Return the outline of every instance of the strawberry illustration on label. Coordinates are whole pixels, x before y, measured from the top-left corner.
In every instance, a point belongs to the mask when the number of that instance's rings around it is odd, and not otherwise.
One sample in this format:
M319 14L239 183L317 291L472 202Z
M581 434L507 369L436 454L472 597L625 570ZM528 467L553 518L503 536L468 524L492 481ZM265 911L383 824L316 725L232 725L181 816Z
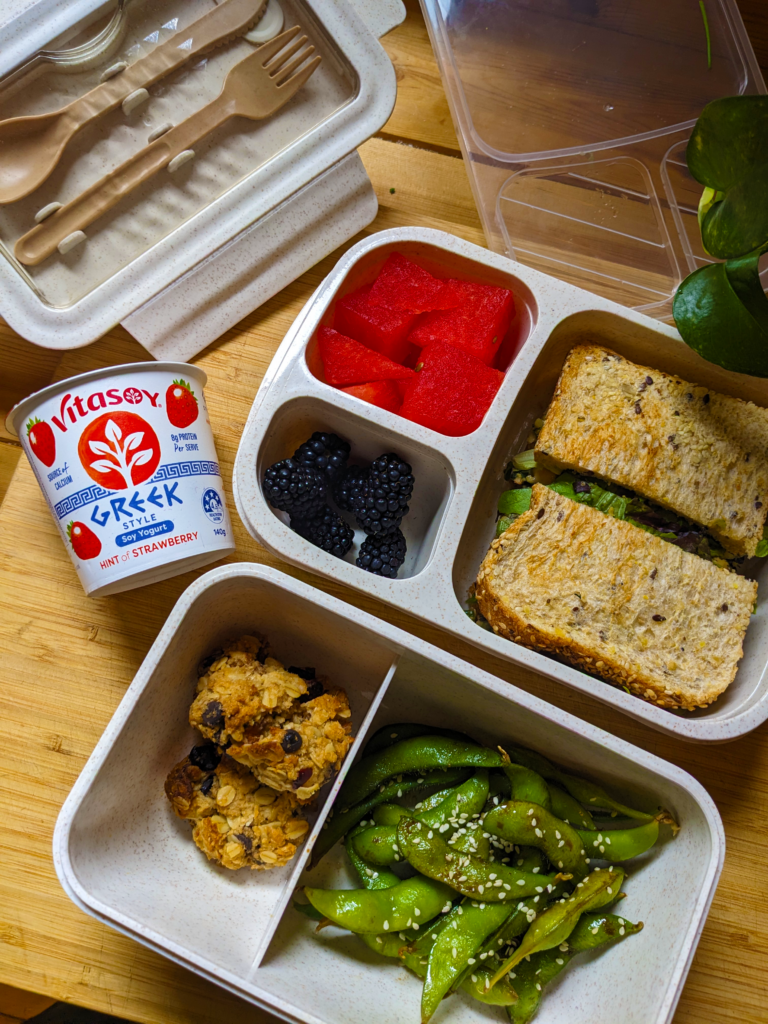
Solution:
M29 442L32 450L40 461L48 467L53 465L56 455L55 437L49 424L35 417L29 420L26 427Z
M97 535L86 525L77 521L71 521L67 526L67 535L76 556L83 561L96 557L101 553L102 545Z
M120 490L141 484L154 474L160 461L161 453L159 440L152 426L144 419L135 413L126 411L116 411L100 415L85 428L78 443L78 454L82 465L91 478L104 487L113 490Z
M191 385L182 379L172 381L174 383L166 390L166 407L168 418L171 424L178 428L185 428L194 422L198 415L198 404Z

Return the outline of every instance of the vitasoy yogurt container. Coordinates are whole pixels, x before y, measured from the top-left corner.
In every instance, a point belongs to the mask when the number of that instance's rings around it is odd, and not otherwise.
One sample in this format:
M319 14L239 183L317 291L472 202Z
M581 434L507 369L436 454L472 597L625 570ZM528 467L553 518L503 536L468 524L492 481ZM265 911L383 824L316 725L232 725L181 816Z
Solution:
M23 400L10 412L6 426L18 434L88 596L105 596L164 579L217 560L235 548L210 422L202 393L207 377L200 369L185 363L149 362L99 369L55 384Z

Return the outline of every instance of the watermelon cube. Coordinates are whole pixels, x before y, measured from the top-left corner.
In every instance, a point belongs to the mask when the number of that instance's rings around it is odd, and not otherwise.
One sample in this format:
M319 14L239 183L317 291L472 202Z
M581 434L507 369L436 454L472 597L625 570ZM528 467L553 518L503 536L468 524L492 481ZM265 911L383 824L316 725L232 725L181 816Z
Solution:
M501 372L488 366L476 357L439 340L426 347L421 354L421 368L413 381L408 384L400 413L403 417L449 436L463 436L471 433L479 427L504 378Z
M508 289L470 282L453 282L463 293L462 303L453 309L429 312L420 317L409 334L409 341L422 348L436 341L444 341L475 356L489 366L494 362L507 332L515 309L513 295Z
M340 389L344 392L376 406L395 413L399 412L402 400L399 383L392 380L383 380Z
M370 348L399 363L405 363L410 351L410 345L406 338L416 319L416 314L389 309L383 306L372 305L369 301L371 286L366 286L348 295L337 302L335 311L334 328L343 334L353 338Z
M328 384L338 387L342 387L389 379L398 380L416 376L415 372L372 350L361 343L340 333L332 328L320 327L318 331L318 347L324 370L325 379Z
M387 259L369 293L369 300L372 305L381 306L394 310L416 314L436 310L448 309L458 305L462 298L462 292L456 289L454 282L440 280L399 253L394 251Z

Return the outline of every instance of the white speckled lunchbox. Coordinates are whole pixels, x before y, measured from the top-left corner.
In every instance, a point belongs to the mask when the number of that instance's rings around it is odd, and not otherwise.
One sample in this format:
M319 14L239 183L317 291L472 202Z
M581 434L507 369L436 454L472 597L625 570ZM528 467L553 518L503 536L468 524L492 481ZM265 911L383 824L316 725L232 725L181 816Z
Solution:
M768 718L768 613L764 593L768 585L768 560L753 563L759 586L758 607L747 632L743 658L733 684L712 706L692 713L667 711L536 651L527 650L480 627L465 615L467 594L495 532L497 498L505 486L503 472L511 456L524 448L534 420L545 414L568 351L579 342L604 344L630 359L768 407L768 381L731 373L703 360L682 342L674 328L440 231L406 227L375 234L350 249L304 307L279 349L256 397L238 449L233 481L238 512L250 534L283 559L367 593L494 653L586 693L659 730L688 740L727 741L749 732ZM441 277L458 277L512 289L518 311L504 345L509 356L505 378L480 427L466 437L449 437L355 398L324 383L315 337L318 326L332 324L335 301L373 280L390 252L398 250ZM263 496L261 481L267 466L288 456L316 430L332 430L352 443L351 462L365 463L387 451L395 451L412 465L416 483L409 513L402 525L409 552L396 580L374 576L353 564L363 532L344 561L326 553L290 530L287 516L273 509Z
M515 742L539 749L565 765L596 778L641 808L668 807L683 827L675 840L667 835L653 851L634 861L621 911L631 920L644 920L644 930L623 944L571 966L548 991L539 1013L540 1024L665 1024L671 1020L721 872L725 837L718 812L704 789L684 771L534 698L400 630L271 568L242 563L213 570L196 581L180 598L63 807L54 836L54 864L65 891L88 913L192 970L288 1020L320 1024L418 1022L421 983L394 963L378 957L353 936L331 927L315 935L314 924L289 906L292 891L306 877L316 885L356 885L338 847L309 873L303 868L342 778L372 730L392 722L413 721L465 730L483 743ZM348 691L356 739L339 776L321 795L310 838L292 864L272 872L231 872L207 861L191 842L189 823L176 819L162 792L165 775L195 742L187 720L199 660L228 636L255 630L267 635L278 659L310 663ZM478 1004L462 994L442 1003L434 1024L502 1021L504 1010Z
M406 16L401 0L270 0L268 11L251 31L241 30L215 47L198 51L201 21L217 9L213 0L125 0L118 5L102 0L5 0L0 6L0 120L53 113L101 87L119 90L135 64L161 47L194 55L169 73L84 125L49 176L30 193L0 206L0 313L17 332L39 345L60 350L87 345L119 322L157 358L186 360L368 224L377 215L376 195L355 149L386 122L396 99L395 71L378 38ZM69 237L73 241L34 267L21 264L14 253L17 240L95 184L218 95L229 72L266 40L297 24L323 60L315 73L283 109L259 123L235 117L185 151L185 162L170 163L87 228Z

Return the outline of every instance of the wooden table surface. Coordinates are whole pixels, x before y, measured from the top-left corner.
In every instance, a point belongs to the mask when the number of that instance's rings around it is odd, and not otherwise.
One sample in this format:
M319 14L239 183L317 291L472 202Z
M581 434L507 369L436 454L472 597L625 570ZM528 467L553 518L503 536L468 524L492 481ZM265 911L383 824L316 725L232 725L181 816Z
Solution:
M30 469L14 438L0 430L0 546L0 655L0 982L139 1021L205 1024L270 1022L275 1019L91 919L70 903L56 880L51 857L52 834L58 810L177 598L199 573L190 573L150 587L95 601L85 598ZM768 911L763 878L768 851L768 725L731 744L713 747L688 745L660 735L590 699L497 660L434 629L322 579L310 578L280 563L251 539L233 514L237 551L232 559L271 563L446 649L684 768L698 779L714 797L724 821L728 845L724 872L675 1018L676 1024L768 1022ZM382 40L397 69L399 92L395 111L382 132L359 150L378 195L380 210L369 231L414 224L443 229L481 245L484 241L431 48L416 0L408 0L408 20ZM231 474L236 449L251 403L274 351L299 310L342 253L340 249L233 328L195 360L208 374L207 398L231 511ZM0 424L13 402L51 381L96 367L145 359L146 352L120 328L88 348L60 355L32 346L0 323ZM761 67L768 68L768 5L765 0L739 0Z

